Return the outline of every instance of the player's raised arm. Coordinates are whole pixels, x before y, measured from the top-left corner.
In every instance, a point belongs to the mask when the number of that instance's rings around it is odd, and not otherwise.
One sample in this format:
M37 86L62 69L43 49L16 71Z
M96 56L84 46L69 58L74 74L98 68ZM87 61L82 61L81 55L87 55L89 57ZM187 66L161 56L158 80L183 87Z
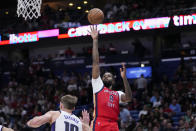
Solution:
M89 117L89 113L85 110L83 110L82 113L82 118L80 118L80 119L82 123L82 127L83 131L91 131L89 124L90 120Z
M98 35L97 26L91 26L90 29L91 29L90 34L93 40L93 44L92 55L93 62L92 67L93 65L92 70L92 77L93 79L97 79L98 78L100 74L99 59L98 44Z
M52 120L52 115L53 115L52 111L50 111L45 114L41 116L37 116L27 122L27 124L28 126L33 128L37 128L47 123L50 123Z
M122 77L125 89L125 95L124 93L121 97L121 101L124 102L130 102L132 98L132 92L128 81L126 75L126 68L124 62L122 65L122 68L120 68L121 77Z

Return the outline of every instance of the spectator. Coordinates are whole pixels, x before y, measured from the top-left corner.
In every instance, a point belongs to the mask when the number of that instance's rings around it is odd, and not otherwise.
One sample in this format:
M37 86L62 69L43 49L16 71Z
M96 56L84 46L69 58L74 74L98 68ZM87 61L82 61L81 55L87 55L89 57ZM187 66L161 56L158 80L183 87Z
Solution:
M128 109L131 110L135 110L139 109L139 105L140 107L139 103L136 98L132 98L134 99L129 103L129 105Z
M8 87L16 87L18 84L15 79L14 77L8 84Z
M165 103L164 106L164 110L163 111L167 118L168 118L172 117L173 113L173 110L169 108L169 104L167 103Z
M166 127L168 122L167 119L163 119L160 126L160 131L166 131Z
M143 92L147 87L147 80L148 79L144 78L144 74L141 74L140 79L139 77L136 81L137 90Z
M179 122L179 130L181 131L185 130L185 121L182 119L180 119Z
M115 55L117 53L116 48L112 45L114 44L110 43L109 48L109 54L111 55Z
M89 73L85 73L83 79L84 77L84 80L86 84L86 88L90 86L91 82L91 77Z
M65 54L66 58L70 58L74 56L75 55L72 49L70 48L72 47L68 47L66 51L65 50Z
M157 107L161 106L162 102L160 98L161 97L157 97L156 101L153 102L153 107Z
M70 93L71 94L76 92L77 90L77 84L75 80L73 79L71 79L68 83L67 89L68 93Z
M189 108L189 110L187 110L185 117L184 115L185 122L186 122L190 123L192 119L192 112Z
M152 131L160 131L160 130L158 126L154 126Z
M63 50L59 50L58 52L58 56L57 56L59 60L62 59L66 58L65 57L65 51Z
M172 102L169 107L172 111L176 113L181 112L181 108L180 104L178 104L176 99L173 99Z
M70 79L66 71L64 71L62 78L64 83L67 83L69 80Z
M173 131L174 129L171 122L168 122L166 127L166 131Z
M172 93L170 93L168 88L167 87L164 93L163 100L165 103L170 103L171 102L171 98L170 94Z
M139 99L140 99L144 91L146 90L147 86L147 79L143 77L145 76L142 74L141 73L141 77L136 80L135 83L137 90L137 95Z
M52 85L54 84L54 80L52 74L50 74L48 79L47 79L45 84Z
M87 48L87 52L88 56L92 55L92 47L90 46L88 47Z
M99 49L100 51L99 50L100 54L101 55L106 55L107 51L106 53L106 49L104 45Z
M150 101L153 105L153 107L156 107L161 105L161 102L162 98L157 91L152 92L155 94L151 97Z
M140 119L143 114L144 116L148 114L148 109L147 105L144 105L143 108L144 109L140 111L138 116L139 116Z
M124 103L120 104L120 120L119 118L120 122L120 127L123 129L125 129L129 127L131 123L132 119L132 118L128 109L128 108L127 104L122 104Z
M143 131L143 127L142 126L138 124L135 128L134 131Z

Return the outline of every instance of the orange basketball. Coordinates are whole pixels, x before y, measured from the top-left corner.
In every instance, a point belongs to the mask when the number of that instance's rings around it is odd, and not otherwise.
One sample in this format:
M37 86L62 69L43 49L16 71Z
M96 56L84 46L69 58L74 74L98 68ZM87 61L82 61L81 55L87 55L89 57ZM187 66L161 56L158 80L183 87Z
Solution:
M92 24L98 24L102 23L104 18L104 14L101 9L97 8L94 8L90 10L88 14L88 21Z

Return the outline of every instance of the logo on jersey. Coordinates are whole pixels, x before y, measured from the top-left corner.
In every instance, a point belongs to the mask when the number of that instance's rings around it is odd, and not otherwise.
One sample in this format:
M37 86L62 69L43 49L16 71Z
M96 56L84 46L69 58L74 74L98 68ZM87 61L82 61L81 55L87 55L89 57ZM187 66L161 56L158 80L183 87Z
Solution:
M80 122L76 119L70 116L66 115L64 115L64 118L67 119L71 120L77 123L78 123Z
M109 97L109 101L112 102L113 102L113 95L110 95Z
M114 91L104 90L104 93L108 93L112 95L117 95L118 93Z

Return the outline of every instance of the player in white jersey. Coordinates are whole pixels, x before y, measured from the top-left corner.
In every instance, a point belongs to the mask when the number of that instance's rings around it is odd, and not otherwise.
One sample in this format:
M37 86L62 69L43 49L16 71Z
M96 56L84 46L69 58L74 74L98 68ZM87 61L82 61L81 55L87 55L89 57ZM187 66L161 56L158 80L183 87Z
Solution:
M0 125L0 131L15 131L13 129L4 127L5 126Z
M88 115L87 111L83 111L82 114L83 118L79 118L73 114L72 113L72 112L75 108L75 106L77 102L77 97L69 95L64 95L66 96L61 97L60 104L60 111L50 111L45 114L44 115L35 117L27 122L28 127L37 128L44 124L49 123L50 123L51 127L51 131L90 131L89 122L89 113Z

